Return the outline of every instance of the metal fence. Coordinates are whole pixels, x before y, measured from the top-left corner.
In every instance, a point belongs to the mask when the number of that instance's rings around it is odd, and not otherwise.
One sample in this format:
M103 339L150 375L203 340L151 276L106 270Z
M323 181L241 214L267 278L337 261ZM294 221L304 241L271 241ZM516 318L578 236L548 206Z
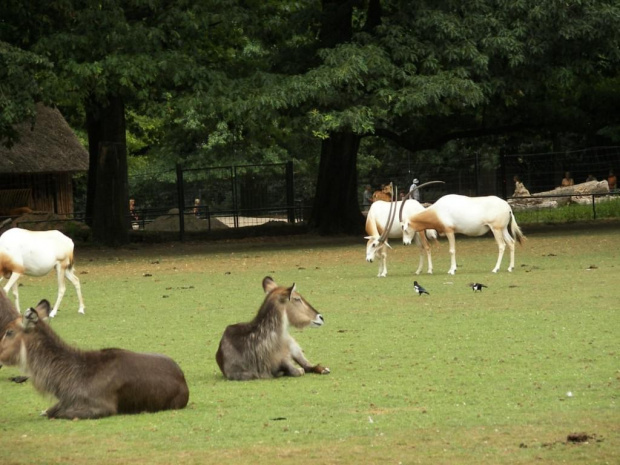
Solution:
M182 237L185 231L203 231L278 223L296 224L305 220L307 209L304 199L308 190L314 191L314 185L308 187L308 180L300 176L296 178L293 162L271 164L230 166L186 169L179 165L173 170L128 178L130 196L135 202L135 217L132 221L134 229L179 230Z
M380 189L382 184L392 182L398 186L399 192L407 192L414 178L418 179L421 183L432 180L442 180L445 184L426 188L420 192L422 201L432 202L441 196L450 193L454 193L471 196L494 195L503 198L512 197L515 187L514 176L518 176L531 193L549 191L559 186L566 171L569 171L576 184L584 182L590 174L599 180L606 180L611 169L617 173L620 168L620 146L596 147L573 151L523 154L473 154L469 156L449 157L441 158L440 154L428 152L407 156L407 160L380 167L368 176L359 179L359 201L361 206L364 186L369 184L374 191Z

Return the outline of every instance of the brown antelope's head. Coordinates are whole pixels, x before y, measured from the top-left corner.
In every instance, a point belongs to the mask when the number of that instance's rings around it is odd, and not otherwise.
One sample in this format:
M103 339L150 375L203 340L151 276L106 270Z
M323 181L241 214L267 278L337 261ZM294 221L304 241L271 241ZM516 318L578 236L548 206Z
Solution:
M324 320L321 314L316 311L296 290L296 284L289 288L279 286L268 276L263 279L263 288L268 295L267 298L286 318L289 324L297 328L302 329L306 327L318 327L324 325Z
M6 326L4 333L0 342L0 366L4 365L13 366L20 365L25 368L27 357L25 339L30 333L34 332L41 319L39 315L48 315L51 306L47 300L43 300L38 304L36 309L30 308L24 313L23 317L14 320Z

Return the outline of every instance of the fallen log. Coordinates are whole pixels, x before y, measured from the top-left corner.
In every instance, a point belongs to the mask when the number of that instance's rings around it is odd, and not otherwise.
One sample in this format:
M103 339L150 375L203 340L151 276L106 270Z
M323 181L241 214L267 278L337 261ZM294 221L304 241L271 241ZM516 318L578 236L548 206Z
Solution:
M595 194L605 194L610 192L607 180L601 181L593 181L577 184L572 186L558 187L552 190L531 194L531 197L514 197L508 200L511 205L517 210L521 209L536 208L553 208L566 205L570 203L583 203L583 197Z

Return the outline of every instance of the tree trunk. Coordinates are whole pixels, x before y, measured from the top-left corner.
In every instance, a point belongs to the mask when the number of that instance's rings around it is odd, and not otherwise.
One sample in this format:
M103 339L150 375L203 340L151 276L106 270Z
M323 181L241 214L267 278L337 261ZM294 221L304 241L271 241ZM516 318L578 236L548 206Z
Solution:
M363 234L364 218L360 211L357 189L357 156L361 137L350 132L331 133L329 138L323 141L321 149L321 155L315 200L309 222L309 226L322 234Z
M87 205L87 215L92 218L93 239L105 245L116 246L128 243L128 180L124 104L121 97L110 97L107 106L89 105L87 118L89 141L90 160Z
M89 145L89 171L87 181L87 191L85 215L85 221L92 229L93 221L95 194L96 188L99 147L101 139L101 129L99 107L92 101L87 101L85 106L86 108L86 123Z
M322 141L319 171L313 208L309 220L309 226L322 234L363 234L364 218L360 211L357 189L357 158L360 142L360 136L346 130L330 133L329 138ZM322 0L321 28L319 35L321 47L330 48L351 40L353 10L355 6L361 4L356 0ZM381 12L375 8L372 15L374 23L370 27L377 24ZM376 0L370 2L375 6Z

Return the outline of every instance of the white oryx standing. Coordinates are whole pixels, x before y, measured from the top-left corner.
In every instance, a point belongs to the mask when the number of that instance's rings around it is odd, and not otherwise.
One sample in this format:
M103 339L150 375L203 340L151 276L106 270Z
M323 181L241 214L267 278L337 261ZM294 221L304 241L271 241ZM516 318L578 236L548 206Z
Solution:
M375 201L372 205L367 214L365 239L367 239L366 258L367 262L373 262L375 258L379 257L379 268L378 277L387 277L387 251L390 246L387 239L402 238L403 234L402 228L394 222L397 210L407 215L411 215L423 211L424 207L416 200L408 199L410 192L403 201L393 202ZM427 239L437 239L436 231L428 230L423 234L414 233L409 240L409 245L414 238L416 243L420 248L420 254L419 265L415 273L417 275L422 272L424 261L424 253L426 253L428 264L428 273L432 274L433 269L430 246ZM417 187L418 188L437 182L433 181ZM397 195L393 193L393 199Z
M424 210L424 208L417 200L409 199L409 200L396 202L395 209L392 205L392 202L378 201L374 202L368 212L366 223L366 231L367 235L366 260L369 262L373 262L375 258L379 258L379 268L378 277L385 277L387 274L387 249L392 247L388 244L388 239L399 239L403 237L403 231L399 224L393 221L390 228L386 229L388 223L390 219L390 208L392 207L392 212L401 208L401 204L405 204L402 210L407 217ZM424 253L426 253L428 264L427 268L430 275L433 270L430 246L427 239L437 239L437 235L435 231L427 230L425 234L415 234L415 241L420 249L419 265L415 273L417 275L421 273L424 263Z
M41 231L32 231L18 228L14 228L7 231L0 236L0 279L7 277L8 281L4 288L6 293L12 288L15 299L15 305L19 312L19 296L17 280L23 275L40 277L47 274L55 267L58 279L58 294L56 302L49 317L55 317L66 289L64 278L69 279L75 287L79 301L79 313L84 314L84 306L79 279L74 273L74 242L58 230Z
M404 241L410 240L415 232L427 229L434 229L441 235L446 235L449 242L449 249L451 256L451 266L448 273L453 275L456 271L455 244L455 232L469 236L481 236L491 230L499 247L499 255L495 268L491 271L495 273L499 270L506 245L510 248L510 263L507 271L511 272L514 268L515 246L515 240L522 244L525 237L517 224L510 206L506 201L495 196L479 197L469 197L460 195L450 194L440 198L434 204L423 211L409 216L400 215L400 219ZM508 229L510 224L510 234Z

